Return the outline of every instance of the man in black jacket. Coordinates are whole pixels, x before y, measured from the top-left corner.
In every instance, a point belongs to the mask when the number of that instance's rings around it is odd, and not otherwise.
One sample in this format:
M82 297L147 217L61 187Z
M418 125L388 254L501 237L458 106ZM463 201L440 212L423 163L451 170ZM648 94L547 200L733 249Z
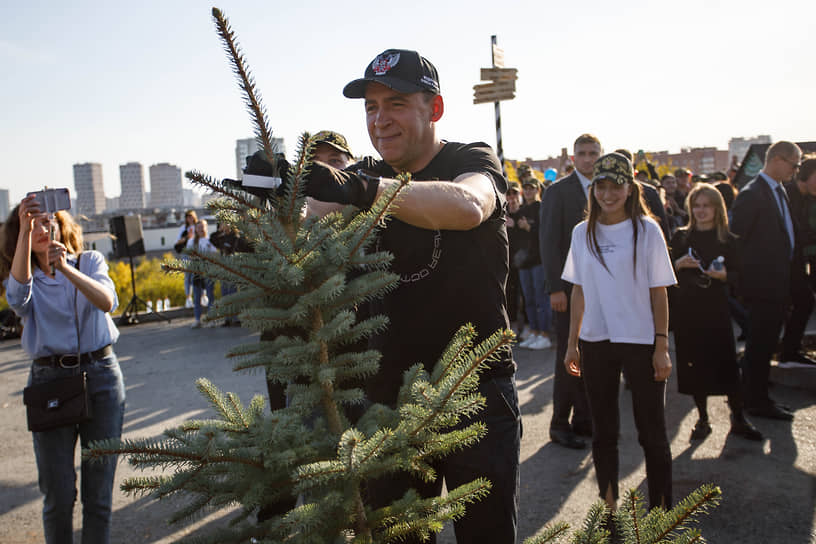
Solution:
M802 154L798 146L792 142L781 141L774 144L768 149L763 170L742 189L733 203L731 229L739 238L740 278L739 290L745 300L748 313L748 326L744 359L745 406L749 415L790 421L794 416L789 410L771 400L768 394L768 380L770 369L770 360L776 349L779 336L792 298L802 297L807 288L802 263L801 246L796 243L796 225L792 217L788 196L782 184L790 180L798 169ZM786 331L787 340L782 344L799 343L804 327L797 331L792 327Z
M573 229L584 217L594 163L602 153L600 141L594 135L584 134L575 139L573 150L575 169L570 175L557 181L546 190L540 208L539 237L540 253L554 317L556 336L556 355L553 385L553 413L550 429L550 437L552 441L568 448L581 449L587 446L577 435L591 436L591 424L586 396L582 378L569 375L563 363L569 332L569 301L572 285L562 280L561 276L569 249ZM570 412L573 420L570 425Z

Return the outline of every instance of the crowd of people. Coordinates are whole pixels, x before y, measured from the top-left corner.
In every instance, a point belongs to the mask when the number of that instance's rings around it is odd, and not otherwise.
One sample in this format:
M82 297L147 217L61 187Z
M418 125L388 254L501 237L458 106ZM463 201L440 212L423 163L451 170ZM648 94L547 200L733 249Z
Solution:
M445 110L435 66L415 51L389 49L381 53L342 91L347 98L362 99L370 139L381 158L355 162L345 138L331 130L318 133L315 160L305 179L308 204L304 213L323 214L349 204L364 210L405 171L413 176L378 236L377 248L392 252L399 285L365 311L387 315L391 326L374 334L367 345L382 352L381 370L364 384L368 399L394 407L404 371L419 361L431 368L461 324L473 323L481 339L513 325L521 332L520 349L543 350L556 346L552 417L549 432L552 441L567 448L584 449L589 438L600 497L614 510L618 500L619 388L622 374L632 397L638 440L645 454L650 506L667 508L672 505L671 455L664 416L665 388L674 366L680 392L692 396L700 416L690 438L703 440L711 431L706 404L710 395L726 395L731 409L731 433L750 440L762 440L762 434L745 415L790 421L792 411L768 396L768 370L783 327L782 359L814 364L801 350L803 330L814 304L813 277L805 274L816 258L816 157L805 157L795 144L781 141L768 148L763 171L737 194L726 173L706 178L681 168L658 179L654 167L635 171L631 154L623 148L605 155L599 138L584 133L575 140L570 168L560 180L538 179L530 168L519 168L520 183L509 183L495 154L487 144L449 142L435 132ZM75 498L74 443L121 436L124 399L122 376L112 346L118 335L109 314L118 304L103 256L83 249L80 230L65 211L49 217L29 196L16 207L3 229L1 271L9 304L23 320L23 347L33 360L29 383L42 383L77 371L86 372L95 416L90 422L33 433L47 542L70 542ZM489 496L471 505L454 524L457 542L517 542L521 423L511 350L490 361L478 384L487 407L460 424L483 423L489 432L480 441L432 464L439 478L431 483L408 476L371 482L367 490L372 505L384 506L413 488L426 498L482 476L493 482ZM114 460L82 465L83 539L108 542ZM188 211L176 245L179 250L230 253L253 250L234 229L223 224L209 237L207 223ZM193 274L185 278L185 292L192 301L197 329L213 298L213 280ZM738 323L747 343L743 357L738 358L732 320ZM284 389L269 390L272 407L286 405ZM677 347L674 365L668 350L671 330ZM234 285L222 284L222 293L236 292ZM279 512L259 513L259 520Z

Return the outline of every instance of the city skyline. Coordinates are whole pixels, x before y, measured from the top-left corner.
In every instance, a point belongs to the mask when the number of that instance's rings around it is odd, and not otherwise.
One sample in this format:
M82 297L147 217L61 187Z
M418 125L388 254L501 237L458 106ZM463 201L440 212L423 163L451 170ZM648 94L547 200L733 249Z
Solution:
M522 2L502 6L481 0L462 6L419 0L401 11L399 19L377 2L288 4L274 9L263 2L228 0L218 3L230 19L264 100L275 137L285 138L291 155L302 132L333 129L345 134L355 155L375 154L366 134L362 102L345 99L340 92L346 82L361 76L367 63L388 46L418 50L438 67L446 112L438 125L438 135L447 140L496 142L492 105L472 105L473 85L479 83L480 68L490 66L490 35L496 34L507 66L519 69L516 98L501 105L505 157L515 159L555 157L582 132L596 133L606 149L619 148L678 151L684 147L726 147L729 138L769 134L774 140L813 141L816 112L807 106L816 86L816 76L800 66L816 4L803 0L782 0L771 6L752 0L691 1L659 3L629 0L614 5L594 0L582 4ZM27 191L49 186L71 186L71 164L87 162L102 163L105 195L119 193L118 166L135 160L144 163L173 162L184 171L196 169L219 178L235 174L235 141L254 132L206 5L150 1L134 5L78 0L69 6L41 2L15 3L0 25L0 58L16 83L0 87L0 103L5 105L0 147L5 183L15 204ZM303 40L303 28L321 39Z
M142 163L137 161L131 161L118 166L121 190L119 194L109 195L106 191L102 194L107 200L117 202L113 207L109 201L102 211L123 211L141 209L179 206L179 204L163 204L154 206L150 200L151 194L143 175ZM124 177L127 170L130 177L135 176L135 167L139 168L139 181L141 185L142 206L136 206L126 203L121 200L126 183ZM243 158L258 149L257 145L252 138L242 138L236 140L234 149L235 159L236 177L240 179ZM729 152L734 147L740 150L735 156L741 157L748 148L751 143L770 142L768 135L760 135L752 137L734 137L729 140L729 145L727 149L714 148L719 152ZM546 156L534 157L505 157L506 160L519 163L530 162L534 163L555 160L559 157L553 153ZM663 156L667 154L667 150L644 150L647 154ZM171 166L184 173L184 170L171 163L164 162L151 165L151 167L158 166ZM188 197L185 193L193 191L188 187L183 187L183 205L188 205ZM700 148L694 147L687 147L672 155L678 155ZM285 150L285 144L282 138L275 138L275 143ZM79 196L77 190L73 190L70 195L75 199ZM130 193L128 199L135 198L135 193ZM714 170L710 168L703 173L709 173ZM9 193L8 189L0 189ZM732 141L737 142L732 147ZM100 164L98 163L83 163L87 164ZM727 168L723 167L718 169L723 170Z

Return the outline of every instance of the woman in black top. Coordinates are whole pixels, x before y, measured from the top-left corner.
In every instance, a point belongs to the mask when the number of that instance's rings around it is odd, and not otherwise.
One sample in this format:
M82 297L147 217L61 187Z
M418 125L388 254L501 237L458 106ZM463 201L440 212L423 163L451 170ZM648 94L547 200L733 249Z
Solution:
M537 179L531 175L522 180L522 189L525 203L519 211L520 216L515 224L527 234L527 241L526 250L523 254L525 258L516 263L519 269L519 277L524 300L525 309L532 334L519 344L520 347L535 350L547 349L552 346L549 336L551 317L551 308L544 276L544 267L541 262L539 248L539 210L541 202L541 186Z
M509 271L506 288L507 306L508 315L513 328L521 333L526 323L519 279L518 269L516 265L515 255L519 249L528 245L527 238L529 234L518 227L517 222L520 217L521 197L521 188L518 182L510 181L506 195L507 205L506 225L509 245Z
M671 241L671 252L678 279L678 293L674 299L673 320L677 359L678 388L680 393L692 395L699 413L699 418L691 435L692 440L704 439L711 431L707 410L707 396L712 395L727 395L732 415L731 433L753 440L762 440L762 434L744 417L735 344L728 301L728 287L737 281L736 238L729 232L725 204L721 193L709 184L699 182L689 194L686 204L690 222L688 226L677 230Z

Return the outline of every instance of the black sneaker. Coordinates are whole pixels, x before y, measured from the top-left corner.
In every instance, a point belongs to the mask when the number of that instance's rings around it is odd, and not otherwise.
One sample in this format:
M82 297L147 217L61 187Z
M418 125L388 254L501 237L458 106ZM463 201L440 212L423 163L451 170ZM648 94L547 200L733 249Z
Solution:
M698 440L703 440L713 431L707 419L699 419L695 425L690 437L691 441Z
M762 433L749 421L742 415L736 417L732 415L731 418L732 423L731 424L730 434L734 434L753 441L761 441L763 437Z
M795 363L807 365L812 365L816 366L816 361L812 358L801 352L792 354L784 355L780 357L780 362L791 363Z

